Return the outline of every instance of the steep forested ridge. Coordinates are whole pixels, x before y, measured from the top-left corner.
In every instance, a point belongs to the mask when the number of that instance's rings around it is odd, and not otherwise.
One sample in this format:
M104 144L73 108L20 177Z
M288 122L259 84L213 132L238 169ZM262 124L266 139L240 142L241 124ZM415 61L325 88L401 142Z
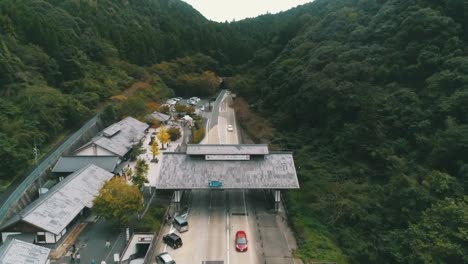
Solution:
M141 101L158 101L172 92L158 76L158 71L147 71L146 67L168 60L173 60L202 52L224 63L219 67L216 61L208 66L192 66L214 60L200 53L192 59L179 59L175 64L185 65L183 69L174 68L174 74L185 75L180 85L193 83L195 78L199 86L205 84L204 79L214 79L212 70L222 70L227 61L232 64L241 63L251 56L251 47L258 45L255 40L247 39L238 44L239 34L230 29L224 30L224 26L207 20L184 2L172 0L119 1L109 0L94 1L56 0L6 0L0 2L0 165L0 182L9 181L24 171L33 159L32 148L37 143L43 155L52 142L78 127L103 103L114 97L125 102L124 108L132 111L125 114L134 114L145 110ZM127 88L139 91L139 101L120 94Z
M226 85L248 101L249 105L271 123L274 129L269 128L267 122L244 122L245 131L256 130L252 135L271 135L271 148L293 150L302 190L286 193L290 217L299 242L297 254L306 260L333 261L340 263L468 263L468 98L468 2L464 0L321 0L275 15L266 15L233 23L215 23L208 21L185 3L174 0L111 1L5 0L0 2L0 164L0 180L9 180L30 162L33 141L46 146L69 130L75 129L103 103L110 100L122 102L118 109L123 114L137 115L155 107L153 102L147 108L143 102L157 101L171 94L211 93L216 87L217 73L227 77ZM255 139L266 142L269 136Z
M332 260L344 256L352 263L468 263L468 208L466 192L468 181L468 3L464 1L403 1L390 0L386 1L316 1L300 10L311 10L300 17L304 22L295 36L289 40L278 56L267 62L251 61L245 74L232 78L233 87L240 94L247 94L257 109L272 121L278 132L271 142L282 148L294 150L302 191L289 193L295 227L302 243L300 254L311 259ZM271 38L271 44L254 55L274 53L276 38Z

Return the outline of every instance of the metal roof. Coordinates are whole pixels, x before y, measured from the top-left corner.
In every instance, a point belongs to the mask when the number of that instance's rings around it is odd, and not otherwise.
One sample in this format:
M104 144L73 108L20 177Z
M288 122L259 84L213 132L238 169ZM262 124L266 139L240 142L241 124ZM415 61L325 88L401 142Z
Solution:
M95 137L89 142L83 146L79 148L75 153L90 145L94 144L103 148L121 157L122 157L137 143L145 136L145 131L149 126L149 125L131 117L126 117L126 118L114 124L103 130L100 136Z
M20 214L9 220L1 229L4 230L9 226L21 220L51 233L58 234L80 213L82 209L86 207L91 208L94 197L98 194L105 181L112 178L113 174L101 168L91 164L84 168L68 176L56 185L48 192L33 202L20 212Z
M154 111L156 112L151 113L149 116L156 119L164 122L169 120L172 117L170 116L160 112Z
M107 171L111 172L115 172L117 166L119 161L119 156L63 156L59 158L59 159L52 170L52 172L74 172L90 164L93 164Z
M169 153L165 152L162 156L160 174L156 181L156 188L161 189L208 189L210 180L222 181L223 185L219 189L295 189L299 188L299 184L294 164L292 153L273 153L263 156L257 156L253 157L249 160L205 160L203 156L192 156L185 153Z
M17 264L21 263L28 264L43 264L47 263L48 257L51 249L14 239L9 240L0 248L0 264Z
M269 152L267 144L239 144L229 145L195 144L187 144L187 154L190 155L267 155Z

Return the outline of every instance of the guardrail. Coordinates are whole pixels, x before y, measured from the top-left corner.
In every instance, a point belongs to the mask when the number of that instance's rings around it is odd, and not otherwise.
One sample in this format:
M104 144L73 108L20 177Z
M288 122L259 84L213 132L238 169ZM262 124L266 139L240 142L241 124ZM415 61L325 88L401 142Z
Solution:
M176 198L174 197L175 193L174 192L171 199L171 203L166 209L166 211L161 222L161 225L159 231L154 233L153 239L149 247L149 249L144 259L143 264L151 264L152 262L152 258L155 254L157 242L158 242L162 232L165 226L167 217L172 206L172 201Z
M97 114L92 118L82 127L78 131L73 134L34 169L16 189L14 192L12 192L8 198L3 204L0 209L0 223L3 223L10 209L18 202L21 197L40 176L57 161L62 154L71 146L78 141L83 134L91 127L96 124L99 114Z
M219 109L219 105L227 90L221 90L220 94L217 97L215 101L212 106L212 117L210 123L210 129L214 128L217 125L218 121Z

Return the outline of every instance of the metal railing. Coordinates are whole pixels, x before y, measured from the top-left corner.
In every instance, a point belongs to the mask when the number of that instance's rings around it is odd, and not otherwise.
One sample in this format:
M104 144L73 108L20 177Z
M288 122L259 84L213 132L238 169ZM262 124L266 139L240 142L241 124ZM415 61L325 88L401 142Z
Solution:
M153 239L149 247L149 249L144 259L143 264L151 264L153 259L152 258L155 254L157 242L158 242L160 237L161 237L161 234L165 228L167 216L170 214L170 210L172 205L172 201L174 200L174 194L175 196L174 192L173 195L171 199L171 203L166 209L166 211L163 217L163 219L161 219L161 225L158 231L154 233Z
M224 94L228 91L224 90L221 90L220 94L217 97L215 102L213 103L212 108L212 116L209 129L212 129L217 125L218 121L219 109L219 105L224 96Z
M40 163L10 195L0 208L0 223L2 223L6 220L5 218L13 206L18 202L21 197L41 175L56 162L63 153L71 146L79 140L84 133L88 131L91 127L95 125L98 119L99 113L92 118L82 127L78 131L73 134L63 143L45 159Z

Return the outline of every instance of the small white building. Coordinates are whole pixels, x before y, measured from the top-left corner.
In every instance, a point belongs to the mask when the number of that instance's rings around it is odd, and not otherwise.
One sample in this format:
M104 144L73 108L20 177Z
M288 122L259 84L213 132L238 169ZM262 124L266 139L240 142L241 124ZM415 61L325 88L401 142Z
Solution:
M22 234L34 234L34 243L57 243L67 232L69 227L73 225L81 215L91 208L93 200L106 181L112 178L114 174L107 171L93 164L79 170L67 177L56 185L49 191L30 204L19 213L5 223L0 229L2 236L2 241L5 241L9 235Z
M50 249L30 243L15 239L8 239L0 248L0 263L3 264L49 264L50 262L48 258L49 257Z

